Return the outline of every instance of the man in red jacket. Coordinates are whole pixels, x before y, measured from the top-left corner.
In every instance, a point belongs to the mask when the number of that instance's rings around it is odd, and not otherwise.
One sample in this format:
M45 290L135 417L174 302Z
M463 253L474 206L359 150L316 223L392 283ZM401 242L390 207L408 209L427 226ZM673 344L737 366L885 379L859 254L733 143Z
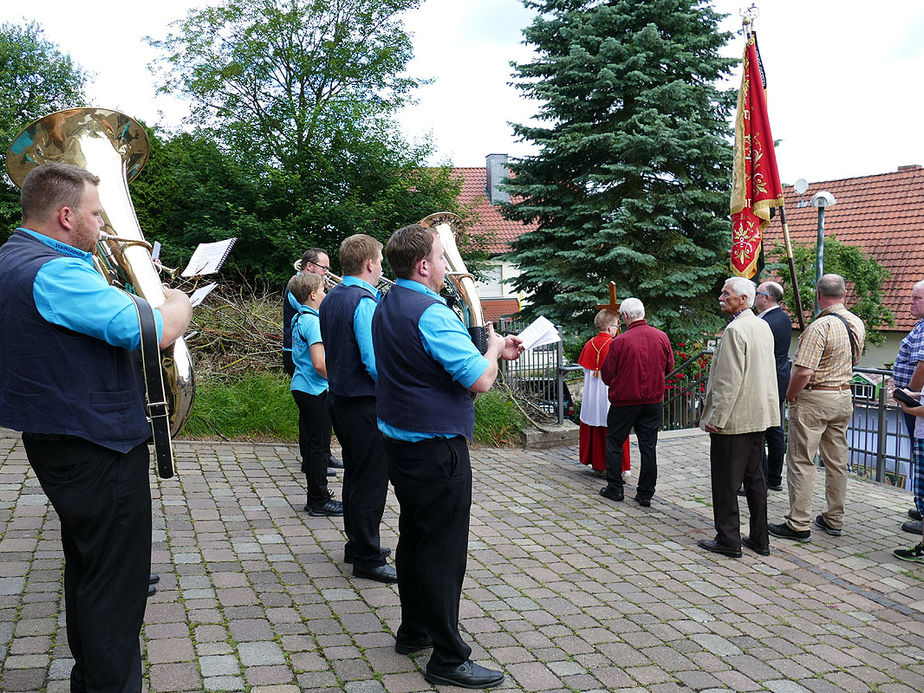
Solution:
M627 298L621 304L620 313L627 329L613 340L601 370L602 378L609 388L610 407L607 420L606 472L607 486L600 490L600 495L614 501L622 501L624 497L622 473L622 449L630 431L634 427L638 439L641 464L635 500L643 507L649 507L654 494L657 476L656 453L657 436L661 421L666 375L674 369L673 351L666 333L647 325L643 303L638 298Z

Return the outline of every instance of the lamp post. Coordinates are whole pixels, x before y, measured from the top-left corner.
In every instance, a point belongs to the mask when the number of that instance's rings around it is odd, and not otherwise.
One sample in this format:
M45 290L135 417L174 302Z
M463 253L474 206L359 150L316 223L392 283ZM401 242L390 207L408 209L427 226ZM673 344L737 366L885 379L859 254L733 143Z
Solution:
M824 273L824 225L825 207L832 206L836 203L836 198L829 191L820 191L814 195L810 204L818 209L817 241L816 248L816 285ZM815 314L818 314L817 302L816 307Z

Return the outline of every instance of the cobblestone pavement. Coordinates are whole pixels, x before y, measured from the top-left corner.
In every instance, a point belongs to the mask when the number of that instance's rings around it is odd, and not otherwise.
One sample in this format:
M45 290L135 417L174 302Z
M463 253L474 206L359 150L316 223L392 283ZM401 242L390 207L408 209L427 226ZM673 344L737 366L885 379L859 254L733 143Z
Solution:
M924 567L893 559L891 549L915 542L898 528L912 500L904 491L851 479L844 536L834 538L818 531L807 545L774 540L769 559L747 551L738 561L698 550L696 540L712 537L707 436L695 433L661 439L659 489L649 510L631 501L612 503L596 494L602 482L575 462L575 447L545 451L480 449L473 452L475 482L469 563L462 610L462 627L479 663L501 666L508 673L502 689L525 691L701 690L842 691L924 691ZM400 693L432 689L420 675L430 652L408 658L392 651L399 612L396 588L353 577L343 562L340 520L307 517L294 445L178 443L179 477L154 482L154 568L161 576L157 594L149 601L143 630L146 686L149 691L202 691ZM27 463L18 437L0 436L0 691L67 691L70 665L63 620L62 563L58 522ZM383 526L383 544L394 547L398 506L390 495ZM786 493L770 492L770 521L779 521L785 511Z

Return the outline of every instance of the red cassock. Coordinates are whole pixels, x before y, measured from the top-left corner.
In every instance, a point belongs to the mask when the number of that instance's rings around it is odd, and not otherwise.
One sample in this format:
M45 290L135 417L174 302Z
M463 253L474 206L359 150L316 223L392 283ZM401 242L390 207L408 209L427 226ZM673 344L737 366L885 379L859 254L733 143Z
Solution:
M597 471L604 471L606 467L605 457L606 443L606 413L609 407L607 386L600 379L600 369L609 349L612 338L607 332L601 332L586 343L577 362L585 369L585 380L584 395L581 409L579 455L581 464L590 465ZM629 443L628 438L623 447L623 471L630 470Z

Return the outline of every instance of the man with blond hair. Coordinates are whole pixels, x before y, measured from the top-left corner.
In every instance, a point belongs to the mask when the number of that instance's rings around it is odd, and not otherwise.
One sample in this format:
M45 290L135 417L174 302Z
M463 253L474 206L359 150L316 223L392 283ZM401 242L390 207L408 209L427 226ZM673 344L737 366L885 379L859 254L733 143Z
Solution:
M354 234L340 244L340 264L344 275L342 283L333 288L320 306L320 325L322 341L325 345L327 374L329 386L328 401L332 425L342 449L344 468L342 499L344 527L347 539L344 551L344 562L353 564L353 575L390 584L397 581L395 569L386 563L388 552L380 546L380 525L385 505L388 486L387 464L382 437L377 428L375 384L377 376L371 329L373 315L381 295L376 286L382 275L382 244L367 234Z
M769 525L769 533L775 536L800 541L810 541L812 524L811 507L816 468L813 461L819 451L824 463L827 510L814 518L814 526L832 536L842 535L848 454L846 432L853 410L850 385L854 366L858 363L864 346L865 328L861 319L844 307L846 288L844 278L836 274L826 274L819 279L816 290L819 313L802 335L793 362L793 370L786 396L790 406L789 435L787 450L787 477L790 506L784 522Z

